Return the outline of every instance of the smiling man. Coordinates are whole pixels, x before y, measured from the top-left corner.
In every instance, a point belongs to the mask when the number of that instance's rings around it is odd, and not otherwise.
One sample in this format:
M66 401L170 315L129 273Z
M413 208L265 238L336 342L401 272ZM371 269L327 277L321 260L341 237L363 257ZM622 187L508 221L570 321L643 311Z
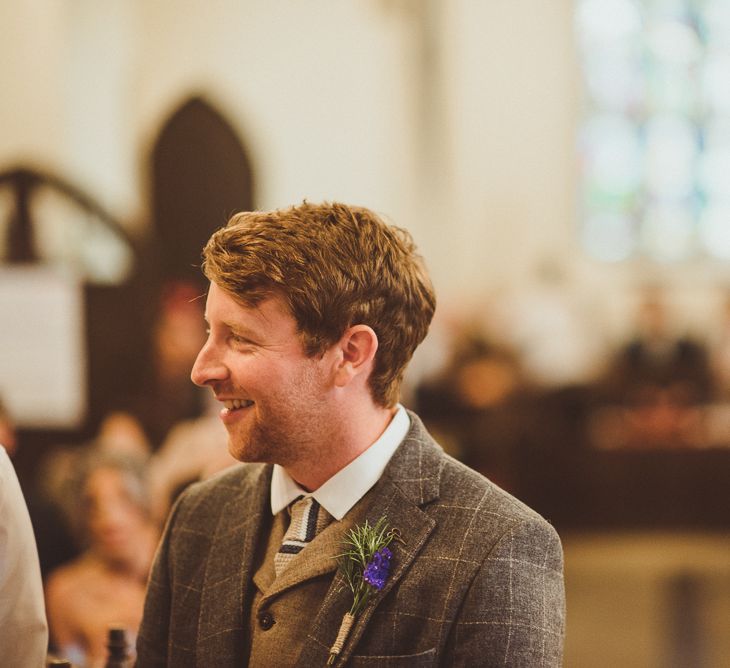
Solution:
M186 490L171 513L149 583L144 619L138 639L138 665L181 667L370 665L375 666L560 666L564 628L563 554L557 534L545 520L483 477L444 454L415 414L398 404L400 384L410 357L426 335L436 304L430 281L409 235L365 209L341 204L303 204L289 209L239 214L212 236L204 251L204 272L210 283L205 314L210 332L191 373L194 383L210 388L222 405L220 416L228 431L230 452L244 464ZM364 608L353 618L348 632L339 633L354 596L337 564L347 535L380 522L387 525L390 555Z

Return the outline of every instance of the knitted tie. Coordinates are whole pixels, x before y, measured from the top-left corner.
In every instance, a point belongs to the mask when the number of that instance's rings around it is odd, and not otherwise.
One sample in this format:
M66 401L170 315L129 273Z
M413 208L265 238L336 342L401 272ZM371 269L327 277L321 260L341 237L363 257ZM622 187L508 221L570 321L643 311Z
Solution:
M274 558L274 565L277 578L301 550L323 529L331 522L332 516L311 496L300 497L290 505L290 525Z

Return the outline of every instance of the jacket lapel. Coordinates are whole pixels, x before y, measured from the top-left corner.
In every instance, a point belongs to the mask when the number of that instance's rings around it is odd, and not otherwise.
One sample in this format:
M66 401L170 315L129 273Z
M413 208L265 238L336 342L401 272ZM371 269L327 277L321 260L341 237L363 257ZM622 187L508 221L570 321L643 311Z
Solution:
M406 438L394 455L380 480L353 510L350 526L359 525L366 520L372 525L385 516L389 526L397 531L401 539L392 541L390 548L393 553L391 573L383 589L372 595L369 603L356 619L336 666L345 665L378 605L399 582L423 547L436 524L420 507L438 498L443 453L428 435L418 417L410 413L412 426ZM345 613L349 611L353 594L338 571L318 612L297 664L301 668L317 665L325 665L331 646L335 640Z
M251 585L250 575L263 520L270 512L268 508L270 482L272 467L261 466L249 484L242 484L240 493L233 496L222 508L215 527L210 526L214 533L208 555L201 595L197 650L198 662L204 665L212 657L216 657L218 667L240 664L241 641L245 624L243 608ZM231 580L235 580L235 586L231 586Z

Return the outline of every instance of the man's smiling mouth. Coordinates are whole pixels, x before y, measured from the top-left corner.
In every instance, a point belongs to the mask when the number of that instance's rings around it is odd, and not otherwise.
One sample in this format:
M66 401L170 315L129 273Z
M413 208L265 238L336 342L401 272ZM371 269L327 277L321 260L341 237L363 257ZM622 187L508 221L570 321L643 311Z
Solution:
M251 406L255 403L250 400L233 399L223 401L224 406L230 411L235 410L242 408L246 408Z

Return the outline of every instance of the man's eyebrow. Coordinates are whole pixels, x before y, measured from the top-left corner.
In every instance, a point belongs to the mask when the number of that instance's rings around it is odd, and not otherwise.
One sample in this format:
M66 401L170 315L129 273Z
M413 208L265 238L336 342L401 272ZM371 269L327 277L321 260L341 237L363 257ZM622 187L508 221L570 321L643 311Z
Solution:
M244 324L223 320L222 323L225 327L231 331L241 334L247 337L254 338L257 336L257 332Z

